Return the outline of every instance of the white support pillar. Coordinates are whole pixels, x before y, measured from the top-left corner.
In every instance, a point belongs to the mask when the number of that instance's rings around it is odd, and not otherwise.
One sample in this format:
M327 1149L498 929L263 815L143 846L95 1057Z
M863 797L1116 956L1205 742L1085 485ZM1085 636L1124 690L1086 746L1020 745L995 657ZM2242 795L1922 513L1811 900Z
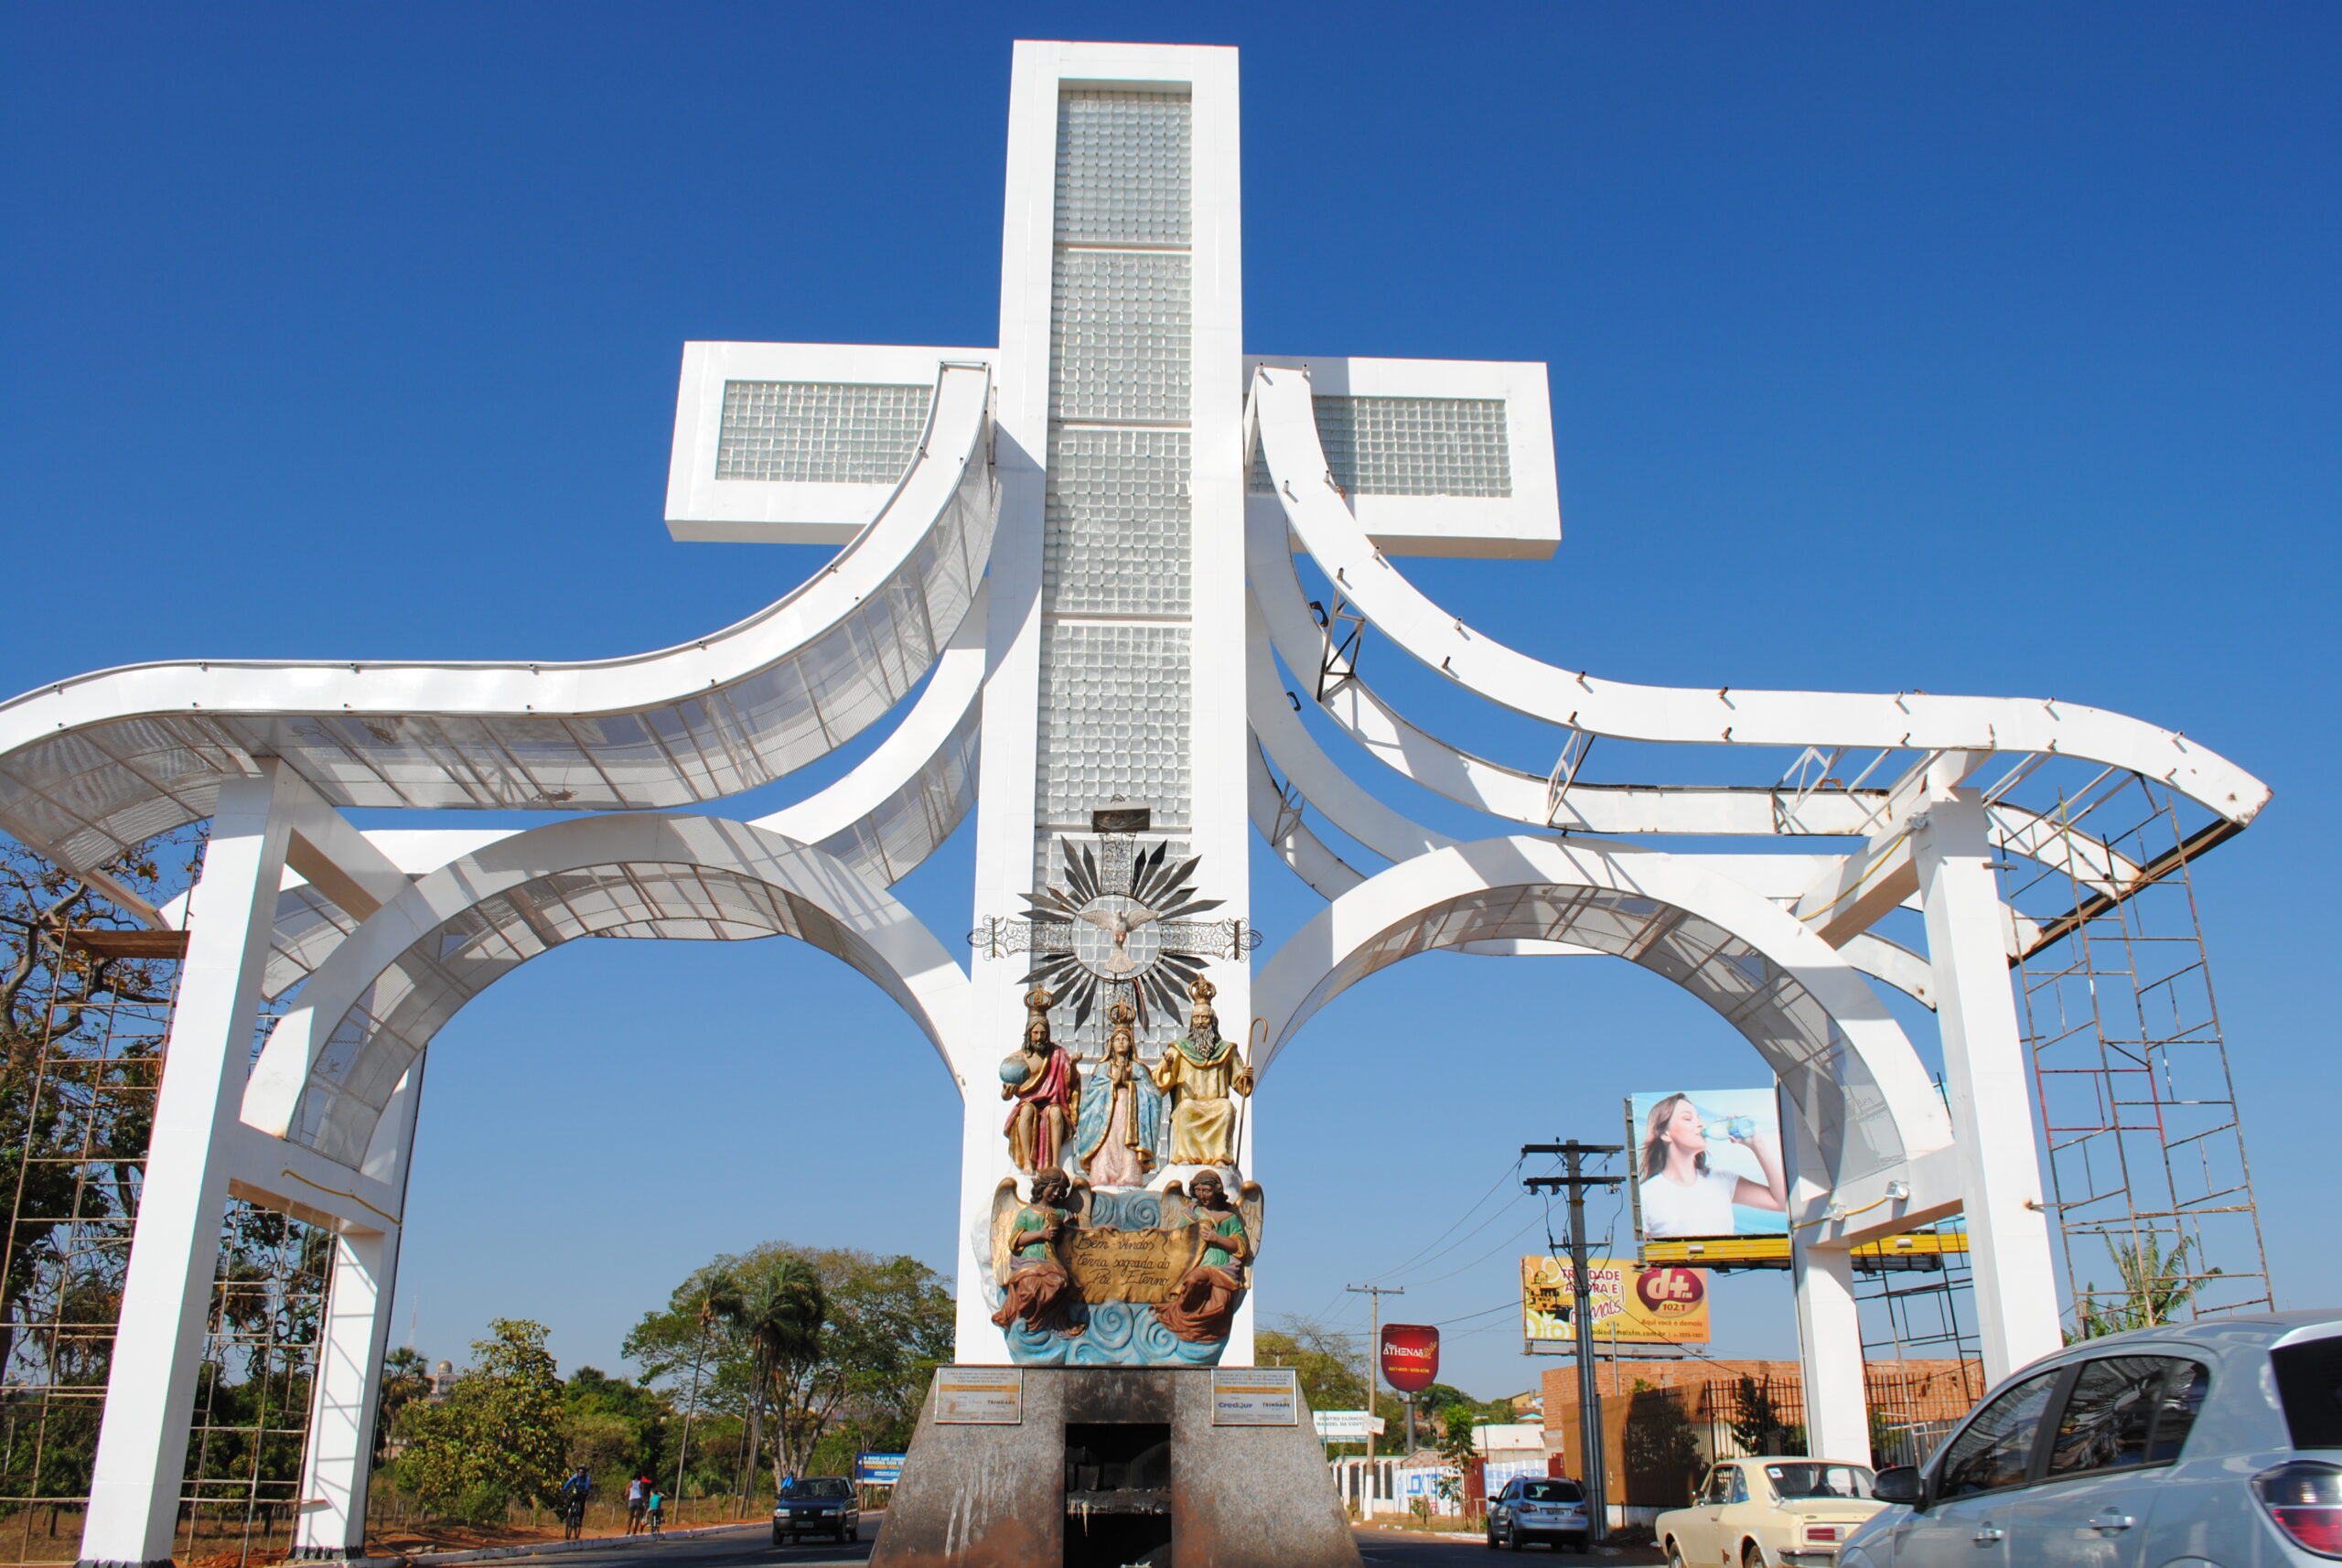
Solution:
M2036 1144L2033 1102L2009 976L2003 908L1991 867L1985 809L1977 789L1961 788L1931 804L1911 828L1931 964L1936 983L1947 1088L1969 1235L1984 1374L1993 1382L2061 1346L2053 1262Z
M318 1349L292 1554L298 1559L358 1561L364 1558L366 1512L381 1387L381 1369L392 1324L392 1296L403 1230L399 1224L377 1230L346 1229L338 1236ZM419 1105L422 1076L420 1061L398 1084L366 1162L367 1174L395 1184L403 1197Z
M1852 1285L1852 1254L1848 1250L1811 1247L1792 1232L1792 1275L1804 1393L1808 1455L1863 1464L1871 1463L1864 1356L1857 1306Z
M337 1238L325 1319L321 1330L292 1554L299 1559L363 1559L366 1502L381 1387L380 1369L390 1329L391 1287L395 1276L400 1235L395 1230L343 1232Z
M1857 1303L1853 1294L1851 1252L1842 1246L1827 1249L1811 1244L1817 1230L1798 1225L1796 1217L1826 1196L1826 1186L1808 1174L1824 1168L1802 1117L1787 1093L1776 1090L1789 1195L1791 1272L1806 1416L1807 1454L1868 1465L1870 1457L1865 1368Z
M81 1552L84 1564L154 1564L170 1561L195 1392L226 1201L229 1161L215 1127L236 1119L251 1057L260 992L286 847L290 776L271 757L259 777L222 784L201 875L189 901L189 940L172 1019L117 1333Z

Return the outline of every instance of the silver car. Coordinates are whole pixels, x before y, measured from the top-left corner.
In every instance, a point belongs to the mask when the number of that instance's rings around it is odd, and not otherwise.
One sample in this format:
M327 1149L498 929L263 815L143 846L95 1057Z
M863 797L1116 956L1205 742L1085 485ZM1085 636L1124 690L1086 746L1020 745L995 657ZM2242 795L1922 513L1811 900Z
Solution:
M2088 1340L2028 1366L1999 1386L1919 1469L1906 1466L1879 1471L1874 1495L1894 1505L1855 1530L1841 1550L1840 1568L2218 1568L2328 1563L2342 1556L2342 1312L2210 1319Z

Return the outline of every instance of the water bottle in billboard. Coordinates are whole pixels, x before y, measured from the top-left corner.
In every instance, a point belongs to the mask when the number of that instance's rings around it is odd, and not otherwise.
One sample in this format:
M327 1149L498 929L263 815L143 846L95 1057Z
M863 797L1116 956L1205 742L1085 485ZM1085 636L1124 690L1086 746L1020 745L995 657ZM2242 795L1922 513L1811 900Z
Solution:
M1754 1118L1745 1115L1726 1115L1702 1110L1698 1112L1702 1121L1703 1136L1711 1142L1746 1141L1754 1136L1756 1129Z

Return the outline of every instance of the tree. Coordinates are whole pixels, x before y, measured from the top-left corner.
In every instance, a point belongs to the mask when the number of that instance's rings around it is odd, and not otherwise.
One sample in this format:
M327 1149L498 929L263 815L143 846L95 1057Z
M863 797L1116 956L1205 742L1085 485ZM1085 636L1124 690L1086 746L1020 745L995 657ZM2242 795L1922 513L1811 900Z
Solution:
M390 1434L401 1412L409 1405L428 1398L433 1388L426 1359L409 1346L391 1349L383 1359L373 1451L378 1464L385 1457Z
M881 1257L854 1249L808 1249L775 1241L743 1254L719 1257L686 1279L671 1295L667 1309L646 1314L625 1341L625 1354L644 1369L645 1380L675 1388L698 1380L700 1412L714 1413L705 1442L709 1452L726 1441L725 1417L741 1422L736 1478L768 1462L774 1476L813 1473L823 1463L842 1467L847 1444L890 1448L907 1444L934 1368L951 1358L953 1303L932 1270L907 1256ZM759 1316L771 1316L767 1342L760 1347L755 1326ZM804 1329L813 1293L822 1307L809 1336Z
M658 1476L666 1473L672 1403L664 1391L609 1377L593 1367L580 1367L564 1385L568 1464L586 1466L597 1483L618 1490L626 1480L641 1474Z
M444 1402L410 1404L403 1413L409 1444L398 1463L398 1483L433 1514L475 1521L500 1519L511 1502L549 1503L557 1493L564 1457L566 1414L554 1359L545 1348L546 1328L534 1321L491 1319L489 1338L472 1344L477 1363L455 1382Z
M1461 1507L1466 1499L1466 1479L1473 1463L1478 1456L1473 1437L1481 1414L1470 1402L1459 1401L1447 1403L1440 1411L1441 1432L1435 1444L1443 1464L1449 1468L1441 1474L1435 1484L1440 1497Z
M1768 1384L1750 1376L1743 1376L1737 1380L1735 1413L1728 1423L1735 1438L1746 1454L1802 1454L1806 1445L1803 1424L1789 1423L1780 1412Z
M1295 1369L1301 1391L1313 1411L1364 1409L1366 1383L1364 1360L1351 1337L1335 1332L1314 1319L1289 1315L1278 1318L1274 1326L1257 1333L1254 1352L1260 1365Z
M2079 1326L2076 1338L2086 1339L2133 1329L2165 1325L2189 1312L2193 1300L2207 1281L2220 1273L2218 1268L2189 1270L2186 1262L2197 1239L2181 1238L2166 1251L2151 1232L2124 1246L2107 1237L2107 1244L2122 1283L2121 1294L2101 1302L2093 1280L2085 1288L2079 1312Z

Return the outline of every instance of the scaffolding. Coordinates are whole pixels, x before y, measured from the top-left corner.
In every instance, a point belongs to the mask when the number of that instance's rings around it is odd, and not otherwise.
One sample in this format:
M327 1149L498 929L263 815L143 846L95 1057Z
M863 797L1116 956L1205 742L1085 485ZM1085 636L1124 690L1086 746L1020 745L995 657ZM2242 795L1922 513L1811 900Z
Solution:
M2190 829L2174 791L2132 772L2107 768L2074 789L2057 788L2030 829L2029 858L2003 865L2004 897L2014 914L2014 966L2036 1088L2043 1147L2068 1289L2069 1331L2083 1336L2174 1319L2272 1309L2266 1255L2193 883L2193 861L2239 829L2216 818ZM2019 766L1986 796L1997 802L2035 768Z
M18 1563L70 1562L77 1556L135 1218L177 966L167 959L144 960L131 995L87 995L91 953L70 949L66 933L49 930L36 937L46 981L32 996L18 994L17 1016L32 1027L11 1030L7 1080L0 1094L13 1176L5 1236L0 1239L1 1335L0 1385L0 1559Z
M0 1564L51 1564L77 1560L185 940L184 933L68 923L109 913L56 895L70 880L19 865L18 897L7 971L23 983L11 993L0 1072L0 1196L8 1205L0 1243ZM226 1208L174 1544L177 1559L221 1567L281 1557L291 1542L332 1237L323 1230L232 1198ZM259 1019L255 1054L275 1019Z

